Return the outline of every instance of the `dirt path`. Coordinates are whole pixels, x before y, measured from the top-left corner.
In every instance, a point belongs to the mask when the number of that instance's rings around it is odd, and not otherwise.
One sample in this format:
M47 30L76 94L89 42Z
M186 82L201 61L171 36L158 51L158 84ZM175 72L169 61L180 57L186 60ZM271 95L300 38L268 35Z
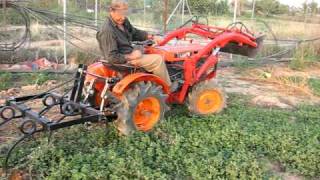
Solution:
M225 89L227 93L234 93L248 95L251 97L251 103L254 105L266 107L289 108L293 108L303 104L312 104L310 105L320 104L320 97L316 96L308 84L308 79L313 78L320 79L320 72L318 66L304 71L294 71L288 68L287 65L281 64L277 65L267 66L269 67L247 69L243 71L239 71L239 69L233 68L224 68L219 73L218 79Z

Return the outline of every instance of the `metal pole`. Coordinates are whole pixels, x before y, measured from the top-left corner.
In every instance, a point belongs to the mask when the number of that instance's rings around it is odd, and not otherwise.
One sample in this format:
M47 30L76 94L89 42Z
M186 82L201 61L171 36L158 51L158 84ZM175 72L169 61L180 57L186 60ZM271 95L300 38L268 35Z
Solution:
M256 0L253 0L252 14L252 17L250 18L254 19L255 15L255 14Z
M97 28L98 24L98 0L95 0L95 25Z
M64 26L64 64L67 64L67 41L66 43L67 36L66 32L67 32L66 15L67 11L67 0L63 0L63 10L64 24L63 22Z
M144 28L146 24L145 25L146 21L146 0L144 0L144 10L143 23Z
M234 0L234 13L233 22L236 22L237 20L237 14L238 4L238 0Z
M182 20L181 24L185 23L184 22L184 18L185 12L184 13L185 7L185 0L183 0L182 5L182 15L181 22Z
M233 22L235 23L237 20L237 16L238 4L238 0L234 0L234 13ZM233 59L233 54L230 54L230 59Z
M166 22L166 24L168 24L174 15L175 13L178 9L183 0L180 0L178 4L177 5L174 10L169 17Z

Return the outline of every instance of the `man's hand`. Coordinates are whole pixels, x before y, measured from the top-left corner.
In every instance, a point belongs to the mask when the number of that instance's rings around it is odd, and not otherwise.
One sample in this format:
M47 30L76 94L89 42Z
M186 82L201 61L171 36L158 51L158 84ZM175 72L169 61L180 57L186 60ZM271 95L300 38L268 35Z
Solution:
M138 59L142 57L142 52L139 50L134 50L132 53L125 56L127 60L128 59L129 61L133 60Z

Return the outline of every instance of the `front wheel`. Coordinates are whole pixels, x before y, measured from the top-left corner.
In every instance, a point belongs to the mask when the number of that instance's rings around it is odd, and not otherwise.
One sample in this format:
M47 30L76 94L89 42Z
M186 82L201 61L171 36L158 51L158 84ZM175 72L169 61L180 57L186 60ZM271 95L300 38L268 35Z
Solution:
M204 116L208 116L208 115L220 113L226 106L226 97L224 93L224 90L214 81L204 81L194 86L188 97L188 108L191 113L197 115Z
M116 108L118 118L115 124L120 132L125 135L129 135L131 133L135 131L139 131L146 132L151 131L160 120L164 118L164 115L168 108L166 104L167 95L164 94L161 86L159 86L150 82L140 82L135 84L129 89L124 93L121 103L118 108Z

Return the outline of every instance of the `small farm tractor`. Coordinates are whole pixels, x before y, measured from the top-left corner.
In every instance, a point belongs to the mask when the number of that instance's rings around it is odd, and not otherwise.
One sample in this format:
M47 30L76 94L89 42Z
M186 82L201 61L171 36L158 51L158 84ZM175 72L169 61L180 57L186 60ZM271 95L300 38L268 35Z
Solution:
M187 104L190 112L201 116L205 116L221 112L226 104L226 98L222 89L214 80L218 71L218 64L219 52L223 52L251 57L256 55L262 44L264 36L256 36L241 23L234 23L225 28L213 27L191 19L192 25L181 27L166 34L163 40L155 46L152 41L138 42L132 44L143 46L145 54L159 54L164 56L171 80L179 82L179 88L174 92L170 92L170 87L159 77L136 67L126 64L111 64L102 60L88 66L80 65L73 80L74 84L71 90L63 95L53 92L54 88L49 91L39 94L21 97L14 97L7 100L5 105L1 106L0 115L0 128L16 119L19 125L19 131L23 136L10 150L7 158L18 143L38 132L51 131L79 124L103 122L114 122L121 133L126 134L136 131L148 132L153 129L158 122L163 119L168 108L167 104ZM38 99L42 100L43 108L39 112L29 107L24 103ZM51 119L45 115L54 107L58 107L62 117L57 120ZM66 83L62 83L59 87Z

